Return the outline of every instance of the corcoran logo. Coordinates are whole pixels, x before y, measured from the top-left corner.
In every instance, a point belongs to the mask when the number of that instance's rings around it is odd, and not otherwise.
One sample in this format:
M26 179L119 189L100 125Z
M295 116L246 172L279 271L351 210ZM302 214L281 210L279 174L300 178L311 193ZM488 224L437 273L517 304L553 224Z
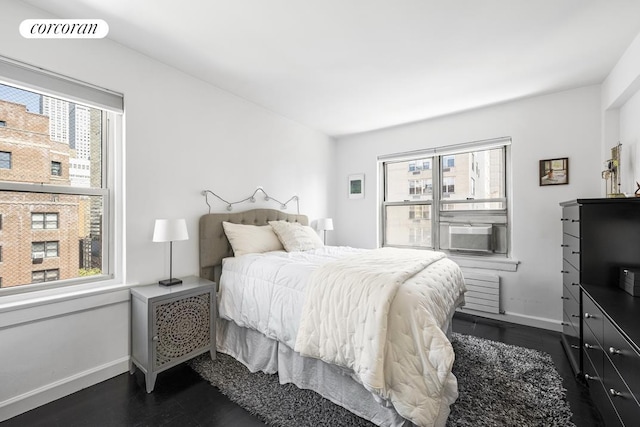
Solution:
M104 20L98 19L25 19L20 25L19 29L22 36L26 38L60 38L64 39L71 38L103 38L107 36L109 30L109 26Z

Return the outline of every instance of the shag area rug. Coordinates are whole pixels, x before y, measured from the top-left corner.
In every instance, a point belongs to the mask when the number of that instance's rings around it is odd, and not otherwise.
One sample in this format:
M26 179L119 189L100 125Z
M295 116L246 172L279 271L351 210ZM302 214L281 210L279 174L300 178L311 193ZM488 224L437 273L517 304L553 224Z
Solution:
M471 336L453 333L451 342L457 355L453 370L458 380L459 398L452 406L447 426L477 427L482 426L516 426L520 427L537 426L575 426L571 421L572 414L567 402L561 379L549 354L538 351L505 344ZM223 353L213 362L206 353L190 362L192 368L233 401L255 415L269 425L288 427L309 426L372 426L373 424L358 417L309 390L302 390L291 384L280 385L276 376L262 373L250 373L246 367Z

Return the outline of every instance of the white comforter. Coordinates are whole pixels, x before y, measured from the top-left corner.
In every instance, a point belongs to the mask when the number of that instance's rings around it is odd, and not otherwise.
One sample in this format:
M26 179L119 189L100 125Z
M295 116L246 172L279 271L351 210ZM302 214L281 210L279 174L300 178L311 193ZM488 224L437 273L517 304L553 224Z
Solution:
M255 329L301 353L352 369L357 380L383 400L391 403L399 414L419 425L444 425L449 412L449 406L457 397L457 382L451 373L454 357L453 350L442 329L452 308L461 298L465 290L460 270L457 265L439 253L425 251L381 250L371 251L349 248L327 247L313 251L292 253L280 252L247 255L226 259L220 283L219 315L244 327ZM352 265L357 258L368 263L372 285L379 280L391 285L357 295L350 291L343 295L336 291L342 287L335 281L327 297L318 297L323 282L339 264ZM400 272L388 273L391 260L401 268ZM403 257L416 261L405 265ZM361 292L370 285L360 286Z

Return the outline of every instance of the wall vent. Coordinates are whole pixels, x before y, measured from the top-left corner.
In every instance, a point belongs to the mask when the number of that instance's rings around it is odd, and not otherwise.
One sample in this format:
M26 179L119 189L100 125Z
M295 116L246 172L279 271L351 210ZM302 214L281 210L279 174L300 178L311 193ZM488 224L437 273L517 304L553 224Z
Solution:
M504 313L500 309L500 277L496 274L482 274L467 272L465 270L464 275L467 291L465 295L465 305L461 308L497 314Z

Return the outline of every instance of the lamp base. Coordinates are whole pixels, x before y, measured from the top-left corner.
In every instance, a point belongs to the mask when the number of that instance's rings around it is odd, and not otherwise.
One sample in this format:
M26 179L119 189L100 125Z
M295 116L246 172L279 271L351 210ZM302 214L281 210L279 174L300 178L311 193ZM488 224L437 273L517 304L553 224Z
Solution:
M171 279L162 280L158 282L160 285L165 286L172 286L184 283L182 281L182 280L175 278L169 278Z

